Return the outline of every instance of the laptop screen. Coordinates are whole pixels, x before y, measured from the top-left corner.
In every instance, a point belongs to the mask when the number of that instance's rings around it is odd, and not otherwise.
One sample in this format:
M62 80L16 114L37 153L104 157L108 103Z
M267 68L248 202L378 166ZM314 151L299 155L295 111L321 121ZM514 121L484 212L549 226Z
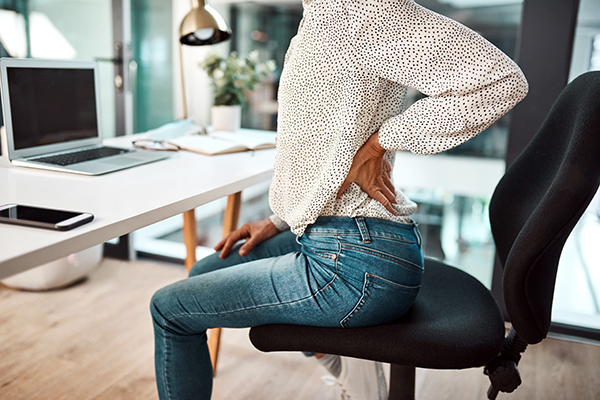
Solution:
M98 129L94 80L94 69L48 68L21 68L7 67L7 74L8 85L10 89L10 99L13 130L14 149L19 150L33 147L98 137Z

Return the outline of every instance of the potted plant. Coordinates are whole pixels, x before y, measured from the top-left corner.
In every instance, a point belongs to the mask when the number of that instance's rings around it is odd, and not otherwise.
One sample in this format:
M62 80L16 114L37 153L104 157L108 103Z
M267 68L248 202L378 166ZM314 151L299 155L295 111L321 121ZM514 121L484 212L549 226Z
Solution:
M274 59L264 63L258 63L258 51L253 51L246 57L241 57L235 52L231 52L226 58L210 53L199 66L206 71L213 85L214 95L213 106L211 110L212 125L214 130L222 130L235 131L240 128L241 120L241 107L248 102L246 95L264 78L269 76L275 69Z

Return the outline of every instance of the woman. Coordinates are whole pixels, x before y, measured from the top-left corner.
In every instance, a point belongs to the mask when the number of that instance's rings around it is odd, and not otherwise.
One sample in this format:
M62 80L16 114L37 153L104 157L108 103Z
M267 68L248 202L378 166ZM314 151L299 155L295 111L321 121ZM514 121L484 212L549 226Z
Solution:
M280 83L276 158L269 198L273 215L269 219L244 225L215 246L220 254L200 261L185 280L160 289L153 298L151 308L155 326L156 374L160 399L210 399L213 374L206 343L206 330L215 327L246 327L274 323L313 325L344 328L381 324L397 318L410 307L419 289L423 266L419 234L410 217L417 205L394 188L390 177L395 151L410 151L416 154L433 154L455 147L480 133L524 98L528 90L526 80L517 65L493 45L466 27L406 0L304 0L304 17L286 55ZM413 87L428 96L404 110L403 102L407 87ZM247 239L239 248L232 247L239 239ZM367 398L363 392L351 398Z

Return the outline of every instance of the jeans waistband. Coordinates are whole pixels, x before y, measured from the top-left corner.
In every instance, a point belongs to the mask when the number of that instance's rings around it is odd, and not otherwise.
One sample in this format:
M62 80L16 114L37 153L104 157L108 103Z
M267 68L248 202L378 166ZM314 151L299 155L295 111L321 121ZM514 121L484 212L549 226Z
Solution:
M356 234L360 235L363 242L370 243L373 236L398 237L404 237L408 234L414 234L415 238L419 245L421 244L421 238L415 223L404 223L381 219L360 217L341 217L326 216L318 218L313 224L307 226L304 235L329 233L334 234Z

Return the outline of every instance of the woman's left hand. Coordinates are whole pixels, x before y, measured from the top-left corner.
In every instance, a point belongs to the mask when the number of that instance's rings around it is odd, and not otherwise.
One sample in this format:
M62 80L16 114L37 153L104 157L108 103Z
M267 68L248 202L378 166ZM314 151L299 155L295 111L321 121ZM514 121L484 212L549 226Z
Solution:
M343 193L353 182L359 185L364 192L370 197L384 205L388 211L394 215L398 214L391 205L397 203L395 195L395 189L391 181L391 167L385 155L385 151L379 143L378 135L376 131L358 151L354 157L350 170L337 195L338 199Z

